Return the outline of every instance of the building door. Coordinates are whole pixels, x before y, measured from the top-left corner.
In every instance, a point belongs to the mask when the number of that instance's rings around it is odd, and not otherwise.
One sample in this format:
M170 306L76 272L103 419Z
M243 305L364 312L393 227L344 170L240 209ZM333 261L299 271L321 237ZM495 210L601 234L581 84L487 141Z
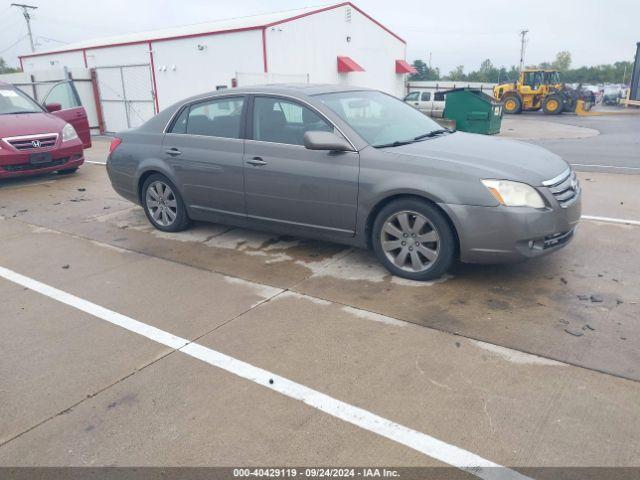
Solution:
M155 106L155 93L152 77L152 73L149 64L139 64L135 65L128 65L96 67L98 86L105 124L105 130L111 133L139 126L157 113Z

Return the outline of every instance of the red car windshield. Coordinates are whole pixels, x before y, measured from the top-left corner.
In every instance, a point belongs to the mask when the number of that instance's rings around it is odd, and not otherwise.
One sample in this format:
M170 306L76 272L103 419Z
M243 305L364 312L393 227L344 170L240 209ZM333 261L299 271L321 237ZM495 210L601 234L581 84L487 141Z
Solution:
M0 86L0 115L9 114L38 113L42 113L43 111L42 107L22 92L16 89Z

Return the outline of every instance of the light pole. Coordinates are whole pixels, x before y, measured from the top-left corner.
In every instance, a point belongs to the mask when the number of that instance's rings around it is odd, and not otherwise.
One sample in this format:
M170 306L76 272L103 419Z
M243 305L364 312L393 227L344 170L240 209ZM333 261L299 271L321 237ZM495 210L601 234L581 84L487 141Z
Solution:
M524 30L520 31L521 40L520 61L520 71L522 71L524 67L524 56L526 41L526 36L528 32L528 30Z
M31 27L30 22L31 18L29 10L34 10L38 8L37 6L32 6L32 5L12 3L11 5L22 9L24 18L25 18L27 26L29 39L30 40L31 52L35 52L35 47Z

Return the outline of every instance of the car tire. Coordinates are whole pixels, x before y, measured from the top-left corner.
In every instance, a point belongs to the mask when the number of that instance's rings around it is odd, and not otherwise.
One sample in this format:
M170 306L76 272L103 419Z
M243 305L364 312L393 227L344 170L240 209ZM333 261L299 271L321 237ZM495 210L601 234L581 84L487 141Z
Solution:
M433 280L439 278L451 268L455 260L456 252L456 238L448 220L438 208L426 201L413 198L395 200L383 207L376 217L373 224L371 242L375 253L380 262L393 274L400 277L420 281Z
M514 95L507 95L503 100L503 112L510 114L517 114L521 113L522 109L522 101L518 96Z
M191 222L188 216L183 199L175 185L166 176L159 174L152 174L145 181L141 190L141 202L147 217L150 222L156 229L167 232L177 232L188 228Z
M57 171L58 174L63 175L67 175L75 173L78 171L79 167L72 167L74 168L65 169Z

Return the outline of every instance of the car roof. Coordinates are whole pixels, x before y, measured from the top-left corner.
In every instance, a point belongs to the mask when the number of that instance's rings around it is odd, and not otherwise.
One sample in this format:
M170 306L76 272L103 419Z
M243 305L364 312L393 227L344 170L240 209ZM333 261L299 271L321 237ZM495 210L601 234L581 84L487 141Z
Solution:
M273 94L288 95L296 97L306 97L321 94L353 91L372 90L367 88L351 86L327 84L308 84L302 83L298 84L293 83L289 84L277 84L255 85L230 89L224 89L197 95L189 98L180 102L181 104L199 99L210 98L218 95L241 94Z

